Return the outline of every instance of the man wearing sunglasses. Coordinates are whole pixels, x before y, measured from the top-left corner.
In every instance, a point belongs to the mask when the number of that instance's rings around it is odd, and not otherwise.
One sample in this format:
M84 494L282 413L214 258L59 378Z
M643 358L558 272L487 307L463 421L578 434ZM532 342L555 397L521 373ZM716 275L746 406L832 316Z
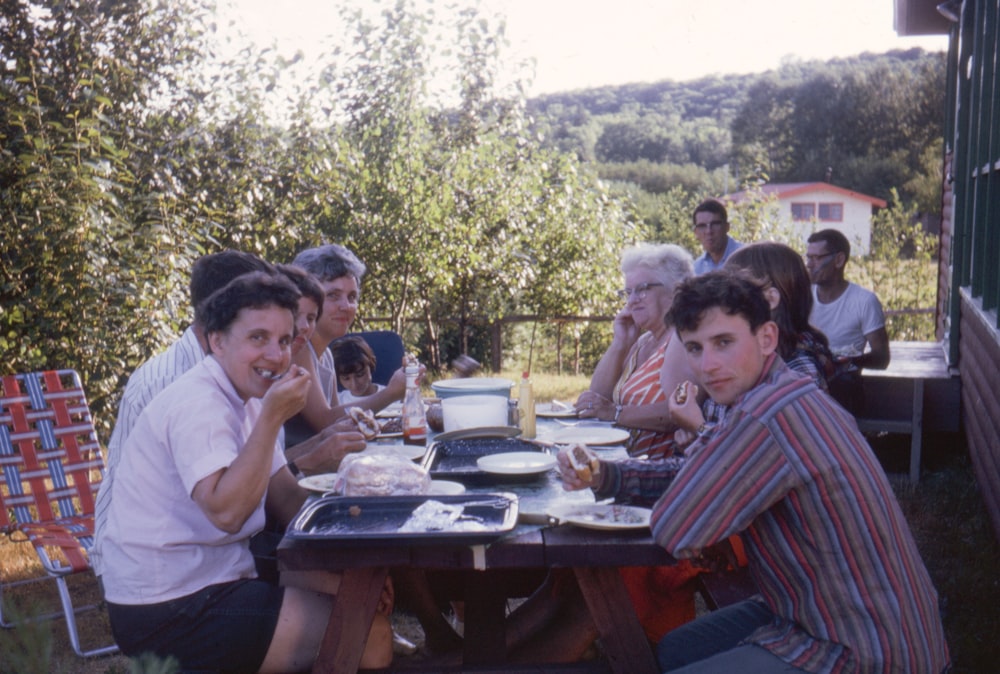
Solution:
M703 201L695 208L693 215L693 226L695 234L704 249L705 253L694 261L694 271L696 275L720 269L731 254L743 245L728 235L730 227L726 208L719 200L709 198Z
M831 228L814 232L807 240L806 266L813 284L814 303L809 322L827 335L831 350L841 363L837 376L830 382L830 392L850 411L856 413L863 408L863 393L860 376L861 368L886 369L890 361L890 349L882 305L874 293L846 280L845 269L850 253L850 244L842 233Z

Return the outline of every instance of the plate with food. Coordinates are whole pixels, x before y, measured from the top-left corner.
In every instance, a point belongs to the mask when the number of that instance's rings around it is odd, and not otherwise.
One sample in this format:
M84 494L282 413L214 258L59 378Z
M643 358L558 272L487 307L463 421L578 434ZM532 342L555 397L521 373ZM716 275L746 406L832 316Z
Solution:
M403 419L399 416L385 418L379 417L377 421L380 427L379 438L393 438L402 437L403 433L402 420Z
M320 493L330 493L335 491L335 484L338 477L338 473L323 473L304 477L298 480L298 484L305 489Z
M546 441L558 444L611 445L624 443L631 437L627 430L620 428L605 426L575 426L562 428L553 432L544 438Z
M549 402L537 402L535 408L537 417L546 418L577 418L577 412L572 404L562 402L557 400Z
M585 528L600 530L632 530L648 528L650 524L651 509L632 506L609 504L591 504L589 505L574 505L555 509L548 514L561 523L566 523Z
M542 452L526 452L520 451L495 454L479 457L476 462L480 470L489 473L505 475L523 475L544 473L556 466L556 457L550 454Z

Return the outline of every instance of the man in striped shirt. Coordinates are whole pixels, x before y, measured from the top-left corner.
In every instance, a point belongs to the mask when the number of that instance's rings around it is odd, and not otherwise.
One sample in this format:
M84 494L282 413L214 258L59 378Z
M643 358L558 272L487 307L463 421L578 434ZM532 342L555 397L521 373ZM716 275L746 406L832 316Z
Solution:
M677 328L698 384L718 403L730 407L721 425L694 441L666 491L654 506L651 526L655 539L677 558L699 558L732 534L741 535L761 597L713 612L666 635L656 651L665 671L704 672L942 672L949 660L934 587L882 468L852 418L809 378L791 371L776 354L777 328L758 286L724 271L693 278L680 287L667 320ZM697 405L694 394L683 404L672 401L672 414L683 415Z

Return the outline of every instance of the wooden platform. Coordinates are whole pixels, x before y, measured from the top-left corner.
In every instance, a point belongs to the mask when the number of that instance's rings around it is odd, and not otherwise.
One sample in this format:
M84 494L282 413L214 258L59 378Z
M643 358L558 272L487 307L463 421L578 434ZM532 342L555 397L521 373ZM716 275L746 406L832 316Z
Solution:
M891 362L887 370L864 370L862 376L865 392L865 412L857 419L860 430L867 432L885 432L911 434L911 444L909 476L913 483L919 482L923 434L927 430L955 432L960 431L961 407L961 382L957 370L948 366L942 344L935 342L913 342L895 341L890 343Z

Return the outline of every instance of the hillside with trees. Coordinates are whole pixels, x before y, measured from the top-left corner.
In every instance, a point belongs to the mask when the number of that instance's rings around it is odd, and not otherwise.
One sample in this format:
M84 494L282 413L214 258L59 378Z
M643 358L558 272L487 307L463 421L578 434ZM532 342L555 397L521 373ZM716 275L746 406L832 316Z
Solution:
M945 88L945 55L916 49L822 61L786 62L777 70L752 75L718 75L685 82L663 81L552 94L528 100L528 110L546 143L595 167L600 176L616 186L616 192L631 195L642 220L667 239L681 236L672 222L664 222L662 212L672 213L678 200L730 193L756 181L789 182L824 180L890 201L893 187L904 203L915 203L920 211L937 212L940 207L941 125Z

